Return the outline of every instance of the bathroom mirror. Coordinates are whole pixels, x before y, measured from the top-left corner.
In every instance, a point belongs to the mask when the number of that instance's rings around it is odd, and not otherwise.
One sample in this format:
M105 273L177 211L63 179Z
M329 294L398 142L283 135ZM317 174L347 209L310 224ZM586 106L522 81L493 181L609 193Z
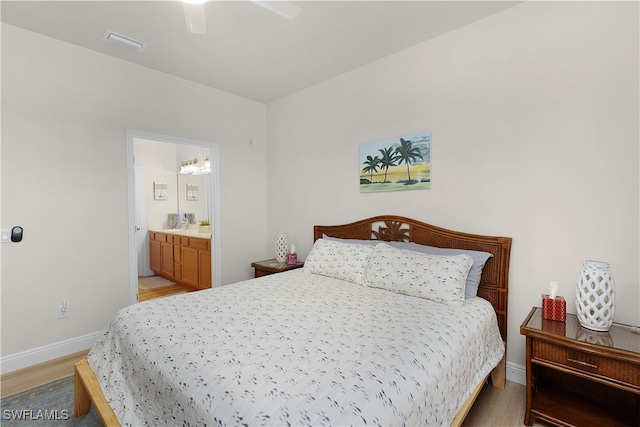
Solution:
M204 219L212 220L208 211L208 190L209 182L208 175L204 174L177 174L177 184L178 200L177 210L182 216L181 220L185 220L185 214L187 214L187 219L193 224Z
M135 164L143 195L140 205L137 209L145 217L140 219L139 227L145 225L151 228L161 229L170 228L168 221L169 214L178 214L179 222L185 219L185 214L192 219L194 225L205 219L212 220L209 200L212 196L210 185L210 174L202 173L205 166L205 161L210 155L210 149L201 147L135 138L134 143ZM154 182L159 182L166 184L163 188L163 198L154 198ZM191 168L182 168L183 163L190 163Z

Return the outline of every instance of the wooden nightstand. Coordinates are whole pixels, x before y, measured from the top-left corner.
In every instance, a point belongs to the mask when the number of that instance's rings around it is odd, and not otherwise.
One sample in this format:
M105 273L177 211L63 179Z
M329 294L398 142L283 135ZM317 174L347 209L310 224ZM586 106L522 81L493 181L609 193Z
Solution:
M263 276L286 271L303 267L305 263L298 261L296 265L289 265L285 263L279 263L274 259L270 259L268 260L253 262L250 266L254 268L256 278Z
M534 307L520 327L520 333L526 337L526 408L524 424L530 426L536 417L560 426L640 426L640 328L614 323L608 332L595 332L581 327L575 315L567 314L566 322L543 319L541 308Z

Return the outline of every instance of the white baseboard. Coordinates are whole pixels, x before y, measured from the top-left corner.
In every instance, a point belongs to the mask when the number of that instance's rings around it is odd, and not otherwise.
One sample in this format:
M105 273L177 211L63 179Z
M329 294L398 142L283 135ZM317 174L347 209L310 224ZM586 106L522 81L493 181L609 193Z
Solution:
M40 347L6 356L0 359L0 374L3 374L35 365L84 350L91 348L102 333L100 332L94 333L82 336Z
M526 386L526 369L524 366L520 365L507 361L506 364L506 379L510 381L518 383Z

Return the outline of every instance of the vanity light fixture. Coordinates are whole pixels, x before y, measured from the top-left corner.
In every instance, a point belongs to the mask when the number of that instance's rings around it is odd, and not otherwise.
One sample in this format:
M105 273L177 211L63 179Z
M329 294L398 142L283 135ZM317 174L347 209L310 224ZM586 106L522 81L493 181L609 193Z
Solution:
M106 30L103 36L103 40L107 42L128 50L135 52L141 52L146 48L146 44L142 42L136 40L130 37L119 34L114 32L110 30Z
M202 167L199 173L201 174L205 174L210 173L211 169L209 156L206 156L204 164L204 165L203 169Z
M197 166L198 160L199 159L195 158L193 160L189 160L182 163L180 169L179 174L193 174L197 171L198 167Z
M199 167L197 166L198 162L198 157L191 160L186 161L182 163L180 169L179 174L190 174L197 175L210 173L210 165L209 156L207 156L205 160L204 166Z

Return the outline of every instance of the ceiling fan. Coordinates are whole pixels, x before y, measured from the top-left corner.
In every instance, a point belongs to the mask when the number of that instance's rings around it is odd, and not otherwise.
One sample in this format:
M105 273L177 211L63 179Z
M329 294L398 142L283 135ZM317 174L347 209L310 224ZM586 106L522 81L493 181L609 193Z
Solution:
M205 3L209 0L182 0L188 33L205 34L206 30ZM275 0L277 1L249 0L253 3L288 19L293 20L298 15L301 10L299 7L287 1Z

